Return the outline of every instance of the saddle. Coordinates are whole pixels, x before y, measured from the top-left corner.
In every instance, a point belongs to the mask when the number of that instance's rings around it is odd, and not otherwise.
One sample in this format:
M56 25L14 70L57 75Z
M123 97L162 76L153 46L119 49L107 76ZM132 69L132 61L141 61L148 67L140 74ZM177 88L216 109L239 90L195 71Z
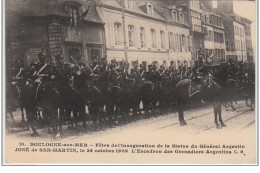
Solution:
M191 83L191 84L189 88L189 97L191 97L200 92L202 87L202 85L200 84L196 84L192 82Z

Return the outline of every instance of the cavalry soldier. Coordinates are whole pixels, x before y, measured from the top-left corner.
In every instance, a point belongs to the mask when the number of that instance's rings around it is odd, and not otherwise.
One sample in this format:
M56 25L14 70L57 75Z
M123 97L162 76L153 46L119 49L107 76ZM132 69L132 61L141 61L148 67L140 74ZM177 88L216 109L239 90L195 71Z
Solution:
M117 70L118 64L116 60L112 60L111 63L111 70L109 75L111 79L111 82L112 84L117 86L120 78L121 77L118 71Z
M164 73L165 69L166 68L162 65L161 64L159 71L160 73Z
M41 52L37 54L38 60L39 58L39 63L36 64L36 70L33 75L34 77L35 75L35 77L40 75L41 73L45 72L44 76L45 76L47 72L46 71L47 68L46 59L42 52Z

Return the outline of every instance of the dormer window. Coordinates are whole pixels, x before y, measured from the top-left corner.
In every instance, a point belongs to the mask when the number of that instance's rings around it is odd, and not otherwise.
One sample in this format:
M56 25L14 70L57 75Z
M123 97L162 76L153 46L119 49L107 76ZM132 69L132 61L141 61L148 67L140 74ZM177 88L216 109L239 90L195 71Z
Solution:
M177 12L174 10L172 10L172 15L173 21L177 21Z
M71 19L70 19L72 27L73 26L78 26L79 20L79 8L74 6L71 6L70 9L70 15Z
M180 23L184 23L184 16L182 12L180 12L178 18L179 16L178 20Z
M153 16L154 14L153 5L151 3L147 3L147 14Z
M127 9L131 9L129 10L133 9L133 5L132 0L124 0L124 7Z

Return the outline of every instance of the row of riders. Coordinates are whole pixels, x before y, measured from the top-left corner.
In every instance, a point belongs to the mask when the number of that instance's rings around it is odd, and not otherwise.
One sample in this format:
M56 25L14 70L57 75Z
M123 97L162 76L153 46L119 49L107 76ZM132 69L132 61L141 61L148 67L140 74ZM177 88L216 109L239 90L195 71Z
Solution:
M222 103L229 102L234 110L232 102L240 97L237 93L244 93L246 101L250 98L252 108L254 92L254 73L242 65L238 66L228 63L217 69L209 68L208 66L204 66L198 69L184 68L180 68L176 70L171 66L166 70L163 65L157 70L154 63L147 70L142 65L134 67L129 74L127 62L120 65L114 59L109 63L99 63L91 67L75 60L71 57L74 63L65 62L61 55L55 56L55 65L47 65L46 58L42 53L38 53L38 57L40 61L36 64L31 64L28 69L24 69L19 63L13 69L13 74L11 79L7 79L6 95L7 111L13 117L12 112L16 110L17 106L21 107L22 117L22 121L24 121L23 107L25 109L26 115L32 137L38 135L36 128L37 119L41 118L43 122L47 125L49 133L55 133L58 138L61 134L62 130L62 126L65 122L69 123L71 128L79 129L79 122L86 130L88 118L92 119L95 128L104 128L106 123L110 125L118 121L119 115L123 121L134 120L140 116L142 109L145 113L145 118L155 114L155 112L164 113L168 112L172 105L176 105L179 116L180 125L184 126L187 124L184 119L184 110L192 99L209 102L213 103L214 108L215 120L217 127L225 126L221 117L221 108ZM86 106L90 114L86 114ZM219 114L219 121L217 118Z

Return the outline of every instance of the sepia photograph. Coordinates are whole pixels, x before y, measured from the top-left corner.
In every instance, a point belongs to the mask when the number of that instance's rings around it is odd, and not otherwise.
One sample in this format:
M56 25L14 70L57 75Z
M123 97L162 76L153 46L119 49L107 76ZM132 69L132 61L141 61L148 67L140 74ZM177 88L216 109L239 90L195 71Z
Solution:
M2 34L2 73L2 165L144 165L258 165L258 107L254 105L258 102L257 78L258 64L257 55L257 1L251 0L3 0L2 15Z

